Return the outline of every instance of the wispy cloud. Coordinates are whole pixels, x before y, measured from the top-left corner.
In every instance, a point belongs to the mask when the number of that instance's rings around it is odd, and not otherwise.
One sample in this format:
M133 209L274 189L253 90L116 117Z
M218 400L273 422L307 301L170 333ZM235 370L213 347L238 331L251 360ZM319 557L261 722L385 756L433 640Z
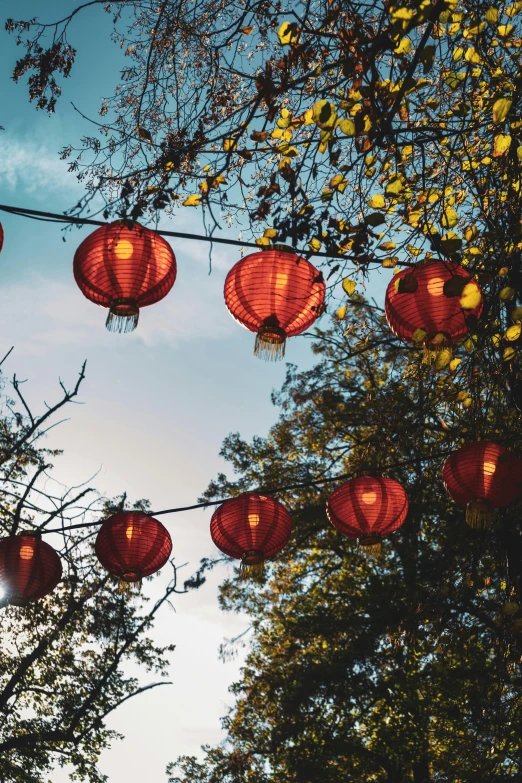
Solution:
M68 172L68 163L61 160L57 151L47 144L34 140L29 137L20 139L14 137L8 133L1 132L0 137L0 187L9 191L21 191L32 194L40 193L43 199L50 192L66 191L69 195L74 191L80 191L81 187L73 173Z
M0 332L9 335L9 340L29 354L38 354L44 348L71 345L86 346L101 345L118 337L107 332L104 327L106 311L85 299L73 282L47 280L37 275L23 282L6 285L0 288ZM144 308L140 315L140 323L135 333L119 339L138 339L148 345L165 344L173 345L196 339L220 339L232 334L237 327L227 312L223 301L220 280L191 274L189 280L178 282L167 298L153 307ZM20 319L21 303L24 317Z

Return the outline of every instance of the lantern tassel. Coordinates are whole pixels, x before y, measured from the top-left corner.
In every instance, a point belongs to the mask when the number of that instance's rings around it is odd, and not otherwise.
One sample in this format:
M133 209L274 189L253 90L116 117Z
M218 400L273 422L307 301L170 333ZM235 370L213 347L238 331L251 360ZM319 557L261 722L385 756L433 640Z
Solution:
M254 355L261 359L268 361L279 361L283 359L285 354L286 337L286 333L278 327L268 326L261 327L256 336Z
M493 510L485 500L478 500L470 501L466 508L466 523L471 527L475 529L485 529L489 528L493 515Z
M434 345L428 344L425 342L423 346L423 358L422 363L427 365L432 366L436 363L440 355L441 351L446 350L452 355L451 345L445 342L440 344Z
M264 558L261 552L256 550L252 550L244 553L244 554L241 560L240 571L240 578L244 580L251 579L254 581L261 581L264 574Z
M361 549L368 555L378 556L382 554L382 536L375 533L370 533L359 538L358 543Z
M134 331L137 326L139 318L139 306L132 300L119 299L111 303L106 322L106 327L108 331L115 333L126 333Z

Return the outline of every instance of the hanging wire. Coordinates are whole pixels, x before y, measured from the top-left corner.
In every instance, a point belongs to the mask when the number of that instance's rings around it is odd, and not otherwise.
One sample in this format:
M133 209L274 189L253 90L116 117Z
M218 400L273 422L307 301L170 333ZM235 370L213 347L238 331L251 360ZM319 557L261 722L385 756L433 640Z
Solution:
M355 472L317 479L302 483L298 483L270 489L266 489L250 490L262 495L272 495L296 489L303 489L328 483L351 479L356 475L358 476L370 472L361 467ZM147 512L149 516L156 517L162 515L171 514L205 508L220 505L233 498L229 497L213 501L208 501L187 506L155 511ZM72 525L65 528L66 531L96 526L102 524L103 520L96 521ZM387 465L388 470L396 468L405 467L418 462L418 457ZM430 460L445 457L452 453L451 448L430 456ZM39 532L43 534L52 533L63 533L65 529L61 528L43 529Z
M107 225L108 221L101 221L89 218L82 218L8 205L0 204L0 210L13 215L46 222L68 224L102 226ZM170 231L161 229L156 232L162 236L208 242L227 245L233 246L254 248L259 251L263 248L256 243L233 239L182 232ZM334 258L355 261L357 260L345 254L328 253L325 252L297 251L312 257ZM381 265L381 260L372 258L368 261ZM408 262L397 266L410 266Z

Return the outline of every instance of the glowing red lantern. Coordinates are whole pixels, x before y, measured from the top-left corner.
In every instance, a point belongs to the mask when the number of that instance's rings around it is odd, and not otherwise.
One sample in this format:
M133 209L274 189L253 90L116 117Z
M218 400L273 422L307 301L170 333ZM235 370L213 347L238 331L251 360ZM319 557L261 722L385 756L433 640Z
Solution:
M455 502L466 507L466 522L474 528L487 527L494 509L507 506L518 500L522 494L522 463L518 457L502 446L488 441L480 441L463 446L451 454L444 463L442 474L446 490Z
M4 241L4 232L1 222L0 225L0 252L1 252L3 247Z
M461 266L449 262L435 261L410 269L405 269L394 276L387 289L385 301L385 310L388 323L394 334L405 341L424 344L428 359L430 353L444 348L448 348L455 342L465 337L476 324L482 312L483 302L480 287Z
M228 274L225 282L224 293L226 305L233 317L249 330L256 333L255 355L268 360L278 360L284 356L286 339L302 333L312 325L324 309L325 284L321 273L308 261L287 248L279 249L275 248L251 254L235 264Z
M19 535L14 535L0 540L0 584L10 604L18 606L24 606L45 596L52 592L60 581L62 574L61 560L55 550L34 533L23 533Z
M403 486L391 478L361 476L345 482L334 491L327 501L327 515L334 527L344 535L353 539L358 539L360 545L364 547L381 546L382 537L392 532L401 526L405 520L408 512L408 498Z
M257 574L262 573L264 561L274 557L286 546L291 534L291 518L284 506L272 497L253 493L248 493L225 501L213 514L210 525L210 531L213 542L225 554L233 558L241 560L242 571Z
M72 266L77 285L87 299L110 310L105 324L110 332L130 332L137 327L140 308L156 303L165 297L173 287L177 271L175 256L169 244L157 233L136 223L120 221L101 227L88 236L77 249Z
M169 532L159 521L139 511L125 511L116 514L105 520L100 529L95 544L96 555L105 569L121 580L127 582L141 582L142 578L153 574L163 567L170 556L172 549L172 542Z

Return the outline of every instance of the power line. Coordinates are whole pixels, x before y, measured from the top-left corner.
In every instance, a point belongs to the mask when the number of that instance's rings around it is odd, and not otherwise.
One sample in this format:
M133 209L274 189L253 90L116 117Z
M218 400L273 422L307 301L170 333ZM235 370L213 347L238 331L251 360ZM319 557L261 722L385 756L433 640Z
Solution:
M255 490L256 494L267 495L272 495L296 489L303 489L328 483L351 479L358 475L365 475L368 473L363 467L354 474L353 472L319 479L311 480L307 482L288 485L271 489L263 489ZM204 502L187 506L168 509L157 511L148 512L149 516L154 517L205 508L220 505L233 498L231 497L218 500ZM62 533L70 530L98 526L102 524L104 520L84 523L80 523L63 528L44 529L40 530L40 534L55 533ZM388 465L388 470L401 467L406 467L414 463L420 462L417 456L410 459ZM434 455L430 455L430 459L448 456L453 451L449 449Z
M48 222L67 224L102 226L108 225L108 222L87 218L76 217L8 205L0 204L0 210L17 216ZM254 248L259 251L263 247L255 243L213 236L163 230L155 232L163 236L235 246ZM322 252L303 251L297 251L317 257L357 261L357 258L351 258L347 255ZM382 264L380 259L367 259L372 263ZM399 263L398 266L409 266L409 264L403 264Z

